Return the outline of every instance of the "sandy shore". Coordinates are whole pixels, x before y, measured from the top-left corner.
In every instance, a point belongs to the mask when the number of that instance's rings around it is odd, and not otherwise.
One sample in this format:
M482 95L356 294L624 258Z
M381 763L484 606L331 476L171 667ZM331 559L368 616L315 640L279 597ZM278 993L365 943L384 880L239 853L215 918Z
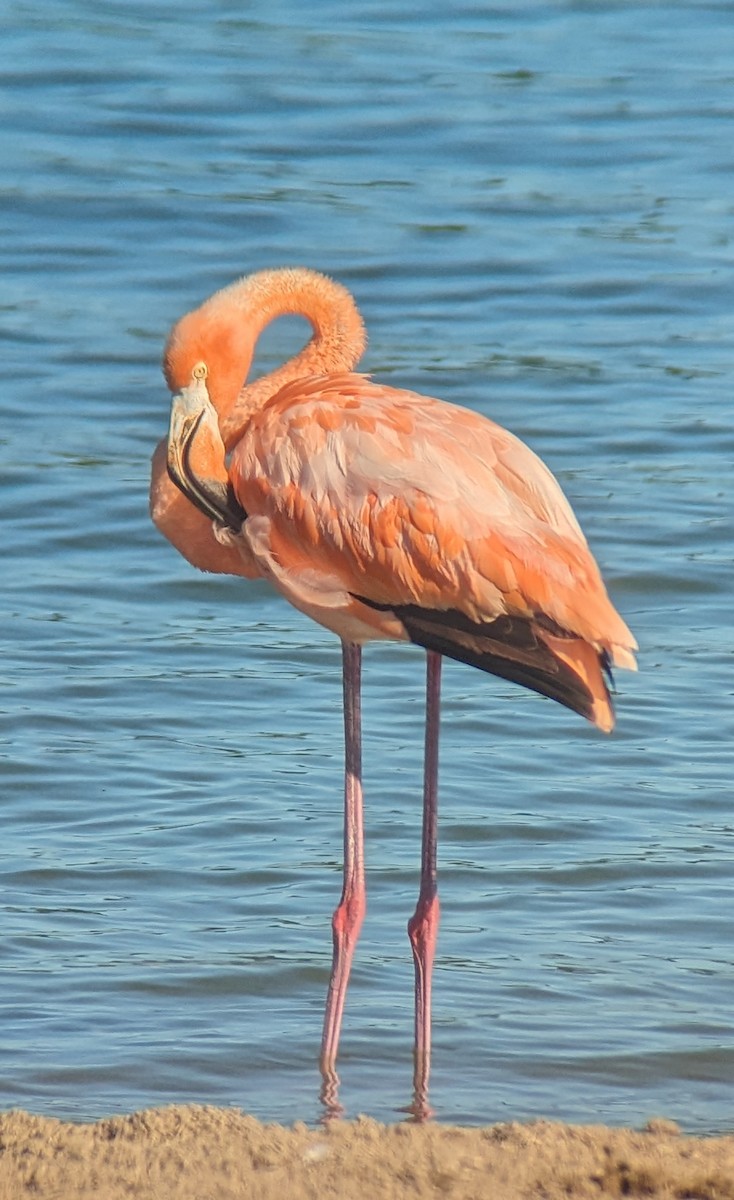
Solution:
M569 1126L545 1121L469 1129L432 1124L383 1126L369 1119L336 1122L323 1129L266 1125L236 1110L181 1106L143 1112L82 1125L16 1112L0 1115L0 1197L4 1200L137 1200L304 1200L414 1198L418 1200L493 1200L648 1197L670 1200L734 1200L734 1136L695 1138L681 1135L675 1124L658 1120L641 1132L594 1126Z

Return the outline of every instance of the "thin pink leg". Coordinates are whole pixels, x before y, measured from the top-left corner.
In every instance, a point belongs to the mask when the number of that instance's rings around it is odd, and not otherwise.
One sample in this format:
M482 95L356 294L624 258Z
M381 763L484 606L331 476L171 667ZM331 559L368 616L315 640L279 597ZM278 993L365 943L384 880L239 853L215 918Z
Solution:
M415 964L415 1025L413 1099L411 1110L416 1117L423 1120L433 1114L427 1102L431 1057L431 999L432 977L440 910L437 888L437 840L438 762L441 664L441 655L433 651L427 651L427 683L423 822L420 888L416 911L407 926Z
M354 951L366 910L366 897L364 865L363 808L361 769L361 647L352 643L342 642L345 739L344 852L343 885L341 898L332 918L333 946L333 960L326 1006L321 1047L320 1064L323 1081L321 1100L332 1115L341 1112L337 1096L339 1080L335 1070L343 1011Z

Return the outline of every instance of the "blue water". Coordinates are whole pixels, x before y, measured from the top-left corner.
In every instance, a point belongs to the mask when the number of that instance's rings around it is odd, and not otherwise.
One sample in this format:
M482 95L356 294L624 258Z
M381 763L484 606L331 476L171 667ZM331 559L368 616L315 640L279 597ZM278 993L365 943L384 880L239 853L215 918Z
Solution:
M447 664L443 715L440 872L443 916L436 975L433 1101L441 1120L474 1123L538 1116L635 1124L662 1113L699 1132L734 1125L731 516L733 391L734 70L730 4L526 2L495 7L427 2L408 13L375 0L324 4L101 0L7 0L3 13L0 227L2 558L0 781L0 1105L79 1119L182 1100L240 1106L265 1119L318 1118L317 1054L330 957L329 917L340 891L341 705L338 643L255 583L196 575L147 520L148 457L167 424L168 397L157 364L170 323L239 273L296 263L330 272L354 290L371 332L365 367L381 379L478 408L527 439L562 480L642 652L640 675L618 675L618 730L607 739L561 707L464 667ZM419 852L423 655L387 644L366 652L365 696L369 909L347 1009L340 1066L345 1107L391 1121L411 1098L412 970L404 925L414 906ZM290 321L264 338L258 369L270 369L298 347L302 326Z

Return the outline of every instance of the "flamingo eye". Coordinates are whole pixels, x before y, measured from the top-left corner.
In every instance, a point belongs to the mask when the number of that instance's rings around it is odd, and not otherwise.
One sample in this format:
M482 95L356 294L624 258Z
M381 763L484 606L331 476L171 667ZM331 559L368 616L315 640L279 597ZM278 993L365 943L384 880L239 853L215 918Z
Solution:
M201 380L206 379L208 372L207 364L203 362L199 362L193 367L192 376L194 379Z

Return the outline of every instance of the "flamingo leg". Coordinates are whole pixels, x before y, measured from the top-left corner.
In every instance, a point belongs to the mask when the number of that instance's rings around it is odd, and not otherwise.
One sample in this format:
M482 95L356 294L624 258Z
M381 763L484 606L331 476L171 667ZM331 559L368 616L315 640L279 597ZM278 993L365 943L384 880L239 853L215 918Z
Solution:
M431 1055L431 1003L432 975L440 912L437 884L438 752L439 738L441 654L428 650L427 657L426 719L422 846L420 888L416 910L407 927L415 964L415 1023L413 1101L411 1110L416 1117L423 1120L433 1114L427 1102Z
M335 1068L345 1000L354 951L366 910L366 895L364 865L363 808L361 766L361 646L342 641L345 742L344 849L343 884L341 899L332 917L333 956L321 1045L320 1064L323 1081L321 1100L333 1115L341 1111L337 1099L338 1079Z

